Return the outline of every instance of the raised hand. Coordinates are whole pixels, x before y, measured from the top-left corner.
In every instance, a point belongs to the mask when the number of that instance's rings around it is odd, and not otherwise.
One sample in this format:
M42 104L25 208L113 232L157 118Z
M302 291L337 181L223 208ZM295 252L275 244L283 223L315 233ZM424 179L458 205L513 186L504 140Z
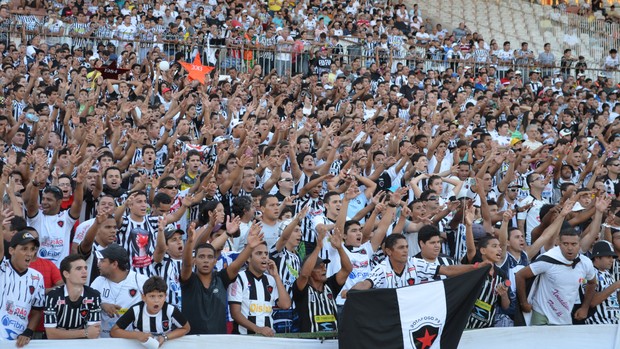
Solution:
M333 248L337 250L342 248L343 246L343 238L342 233L338 227L333 230L333 234L330 235L329 240Z
M247 241L247 245L251 248L253 249L260 245L263 241L264 235L262 232L262 223L255 221L252 225L248 234Z
M230 216L229 215L226 219L226 231L229 233L233 233L238 231L241 222L239 216L234 216L233 214L232 220Z

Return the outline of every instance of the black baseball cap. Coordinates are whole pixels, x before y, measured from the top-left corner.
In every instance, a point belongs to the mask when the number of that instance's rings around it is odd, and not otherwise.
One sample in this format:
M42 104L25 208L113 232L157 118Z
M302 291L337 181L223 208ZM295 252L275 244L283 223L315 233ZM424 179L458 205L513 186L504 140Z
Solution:
M175 234L181 234L182 236L186 233L181 229L177 228L173 226L169 226L171 227L167 227L164 231L164 233L166 241L167 241Z
M99 259L107 258L111 261L116 261L119 265L123 265L128 266L129 262L128 252L121 246L113 242L104 249L100 251L96 251L96 254Z
M602 240L597 242L593 245L591 258L593 259L596 257L613 256L611 257L617 258L617 256L611 244L607 241Z
M314 267L315 268L319 267L322 264L326 264L326 265L330 263L331 261L328 259L322 259L321 257L317 257L316 260ZM304 263L302 263L302 265L305 264L309 257L309 256L304 259Z
M10 247L14 248L19 245L25 245L32 241L34 241L35 244L38 248L40 245L39 239L34 237L31 232L26 230L22 230L22 231L16 233L11 239L10 243Z

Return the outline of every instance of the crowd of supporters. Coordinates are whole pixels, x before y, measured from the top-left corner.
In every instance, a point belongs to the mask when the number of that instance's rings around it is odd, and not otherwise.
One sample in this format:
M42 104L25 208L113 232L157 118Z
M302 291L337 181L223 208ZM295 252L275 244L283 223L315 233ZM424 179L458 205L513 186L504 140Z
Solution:
M405 287L461 274L484 265L492 265L467 325L471 328L541 325L618 323L620 266L615 258L620 250L620 105L615 72L620 64L616 50L611 50L593 80L585 63L568 49L556 58L549 44L536 53L527 44L482 37L462 23L451 31L423 17L419 9L401 2L215 1L59 2L33 0L0 6L0 147L2 208L0 338L24 346L32 339L122 337L157 346L186 334L262 334L335 331L348 295L361 289ZM210 70L193 61L197 54ZM202 70L205 83L194 78Z

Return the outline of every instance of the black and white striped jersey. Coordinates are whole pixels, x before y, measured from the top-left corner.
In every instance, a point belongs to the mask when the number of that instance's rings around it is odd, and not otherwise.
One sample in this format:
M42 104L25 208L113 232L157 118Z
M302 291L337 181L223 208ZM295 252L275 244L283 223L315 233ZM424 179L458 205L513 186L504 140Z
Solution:
M485 279L482 290L474 304L471 315L468 320L466 328L468 329L487 328L493 325L495 313L498 306L500 306L500 298L496 291L496 287L500 284L504 282L507 278L503 271L495 265L494 267L494 275L492 276L487 273Z
M120 329L125 329L132 325L134 330L151 334L156 336L166 334L176 329L184 326L188 321L178 308L166 302L160 311L153 315L148 313L145 302L141 301L133 306L119 318L116 324Z
M272 276L266 274L256 277L249 269L239 273L238 278L228 287L228 300L229 304L241 304L241 314L250 321L260 327L273 327L272 309L275 306L279 296L275 280ZM234 330L241 334L254 334L255 332L234 322Z
M0 340L15 340L27 327L28 323L28 319L31 309L43 309L45 305L45 292L44 279L41 273L29 267L25 273L20 273L13 268L9 260L5 258L0 263L0 317L3 319L0 323Z
M300 291L297 286L293 287L294 299L299 316L300 324L300 332L338 331L337 306L335 300L341 290L343 285L339 285L336 279L336 275L333 275L327 279L322 290L317 290L308 284Z
M73 329L83 329L88 326L100 323L101 319L101 301L100 292L88 286L84 286L81 296L75 301L71 302L66 285L55 289L49 292L46 297L46 303L44 314L44 324L46 328L60 328L68 330Z
M453 259L446 255L441 254L434 260L436 261L431 262L423 258L421 252L414 256L414 257L422 261L419 262L437 266L448 266L457 264ZM441 275L437 274L434 279L437 280L448 278L444 275Z
M162 261L154 264L155 275L161 276L166 282L168 286L167 297L167 303L175 306L181 309L182 304L181 299L181 292L180 275L182 264L182 260L172 259L167 253Z
M586 324L618 324L619 322L620 308L617 291L615 291L601 303L592 309L593 313L585 320ZM602 271L597 269L597 278L598 282L596 288L596 293L601 292L611 286L614 282L613 277L609 271L606 270ZM583 295L585 290L585 285L581 285L580 290L580 295Z
M387 258L373 269L367 279L371 282L373 288L397 288L414 285L426 282L433 281L436 277L439 269L438 265L428 263L422 259L413 257L408 259L403 271L399 274L394 270L389 258Z
M293 297L292 289L301 269L301 261L297 253L289 251L284 246L281 251L277 251L274 244L269 252L270 256L276 263L280 277L285 287L291 298Z
M310 182L310 176L306 175L302 170L300 177L297 182L296 181L292 190L292 195L298 195L301 190L304 186Z
M88 48L88 39L82 35L86 35L90 30L91 23L81 23L75 22L69 26L68 31L69 35L73 36L73 46L75 47Z
M131 219L129 215L124 215L121 226L117 233L117 242L128 251L131 269L140 274L150 276L153 274L152 265L152 256L154 252L156 240L157 240L158 222L159 217L149 215L145 216L142 222L138 222Z
M299 212L302 209L307 206L310 206L308 213L305 217L301 219L300 225L302 232L302 240L307 242L316 243L316 233L315 229L314 218L320 216L324 217L325 210L323 201L321 196L316 198L312 198L308 193L302 198L298 199L296 202L296 206L295 213Z

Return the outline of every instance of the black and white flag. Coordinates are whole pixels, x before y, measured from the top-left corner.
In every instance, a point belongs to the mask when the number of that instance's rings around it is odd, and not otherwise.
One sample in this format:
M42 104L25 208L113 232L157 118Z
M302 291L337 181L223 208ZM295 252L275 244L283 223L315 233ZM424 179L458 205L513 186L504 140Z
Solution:
M488 266L453 278L403 288L371 290L348 293L339 334L339 349L360 349L390 348L421 349L456 349L475 302L480 293L485 277L490 268Z

